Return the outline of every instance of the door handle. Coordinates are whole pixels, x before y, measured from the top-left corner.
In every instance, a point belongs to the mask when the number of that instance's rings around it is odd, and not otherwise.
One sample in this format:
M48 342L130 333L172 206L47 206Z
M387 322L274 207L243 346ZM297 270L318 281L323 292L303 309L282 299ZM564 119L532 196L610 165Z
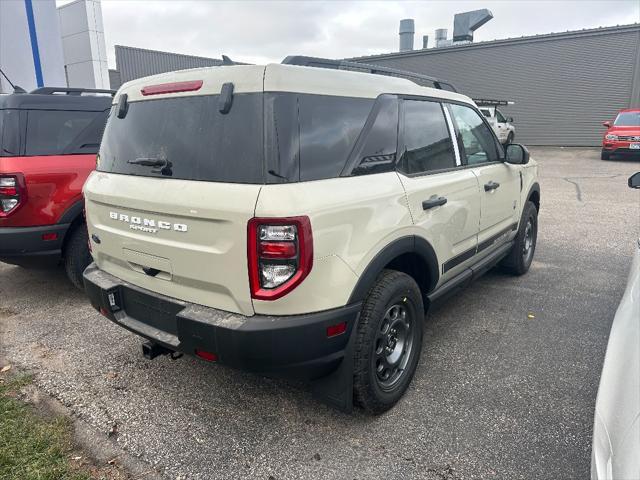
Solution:
M438 206L441 206L447 203L447 198L445 197L438 197L434 195L435 196L433 196L427 200L423 201L422 204L423 210L427 210Z
M500 184L497 182L491 181L487 183L484 186L485 191L488 192L494 190L495 190L500 187Z

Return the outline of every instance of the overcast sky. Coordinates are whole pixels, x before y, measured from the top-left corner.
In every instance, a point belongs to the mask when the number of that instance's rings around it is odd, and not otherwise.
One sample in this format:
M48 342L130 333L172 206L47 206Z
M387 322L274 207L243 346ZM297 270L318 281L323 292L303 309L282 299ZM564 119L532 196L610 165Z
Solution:
M474 41L479 41L622 24L640 22L640 0L603 0L563 1L559 0L463 1L379 1L375 2L341 1L224 1L202 0L196 1L174 0L101 0L110 69L115 67L114 45L118 44L209 57L218 57L225 54L236 60L254 63L279 62L287 55L299 54L339 58L397 51L398 45L398 28L400 18L415 18L415 48L421 47L423 35L429 35L432 46L435 28L448 28L451 39L454 13L484 8L491 10L495 18L475 32ZM67 4L69 0L58 0L58 4Z

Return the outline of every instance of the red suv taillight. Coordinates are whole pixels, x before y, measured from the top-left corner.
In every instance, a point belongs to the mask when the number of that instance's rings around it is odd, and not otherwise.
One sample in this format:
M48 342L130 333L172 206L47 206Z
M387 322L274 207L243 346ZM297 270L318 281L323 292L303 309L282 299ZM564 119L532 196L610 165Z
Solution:
M295 288L309 273L312 267L313 259L313 247L311 226L309 218L305 216L299 217L273 218L252 218L248 224L248 260L249 276L252 298L263 300L275 300L285 295Z
M26 200L26 186L23 174L0 174L0 217L6 217L15 212Z

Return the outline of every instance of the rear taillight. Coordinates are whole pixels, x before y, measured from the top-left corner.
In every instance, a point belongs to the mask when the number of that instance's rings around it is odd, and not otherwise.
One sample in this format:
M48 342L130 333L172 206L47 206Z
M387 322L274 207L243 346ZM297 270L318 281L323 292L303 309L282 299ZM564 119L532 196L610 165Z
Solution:
M274 218L252 218L248 224L248 261L250 285L252 298L263 300L275 300L287 294L303 281L312 268L313 258L313 247L311 225L308 216L300 217Z
M26 185L22 174L0 174L0 217L6 217L18 210L18 209L26 200Z

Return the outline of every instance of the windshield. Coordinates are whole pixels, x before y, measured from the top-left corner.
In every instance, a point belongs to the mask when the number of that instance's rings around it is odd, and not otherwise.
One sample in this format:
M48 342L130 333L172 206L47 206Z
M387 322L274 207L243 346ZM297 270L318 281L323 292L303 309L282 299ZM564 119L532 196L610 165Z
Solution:
M618 115L614 123L615 126L640 126L640 112L622 112L618 114Z
M175 98L130 102L125 118L118 118L113 108L106 126L100 150L99 171L131 175L232 183L263 183L262 160L262 93L234 94L232 108L224 115L219 110L218 95L181 97Z

